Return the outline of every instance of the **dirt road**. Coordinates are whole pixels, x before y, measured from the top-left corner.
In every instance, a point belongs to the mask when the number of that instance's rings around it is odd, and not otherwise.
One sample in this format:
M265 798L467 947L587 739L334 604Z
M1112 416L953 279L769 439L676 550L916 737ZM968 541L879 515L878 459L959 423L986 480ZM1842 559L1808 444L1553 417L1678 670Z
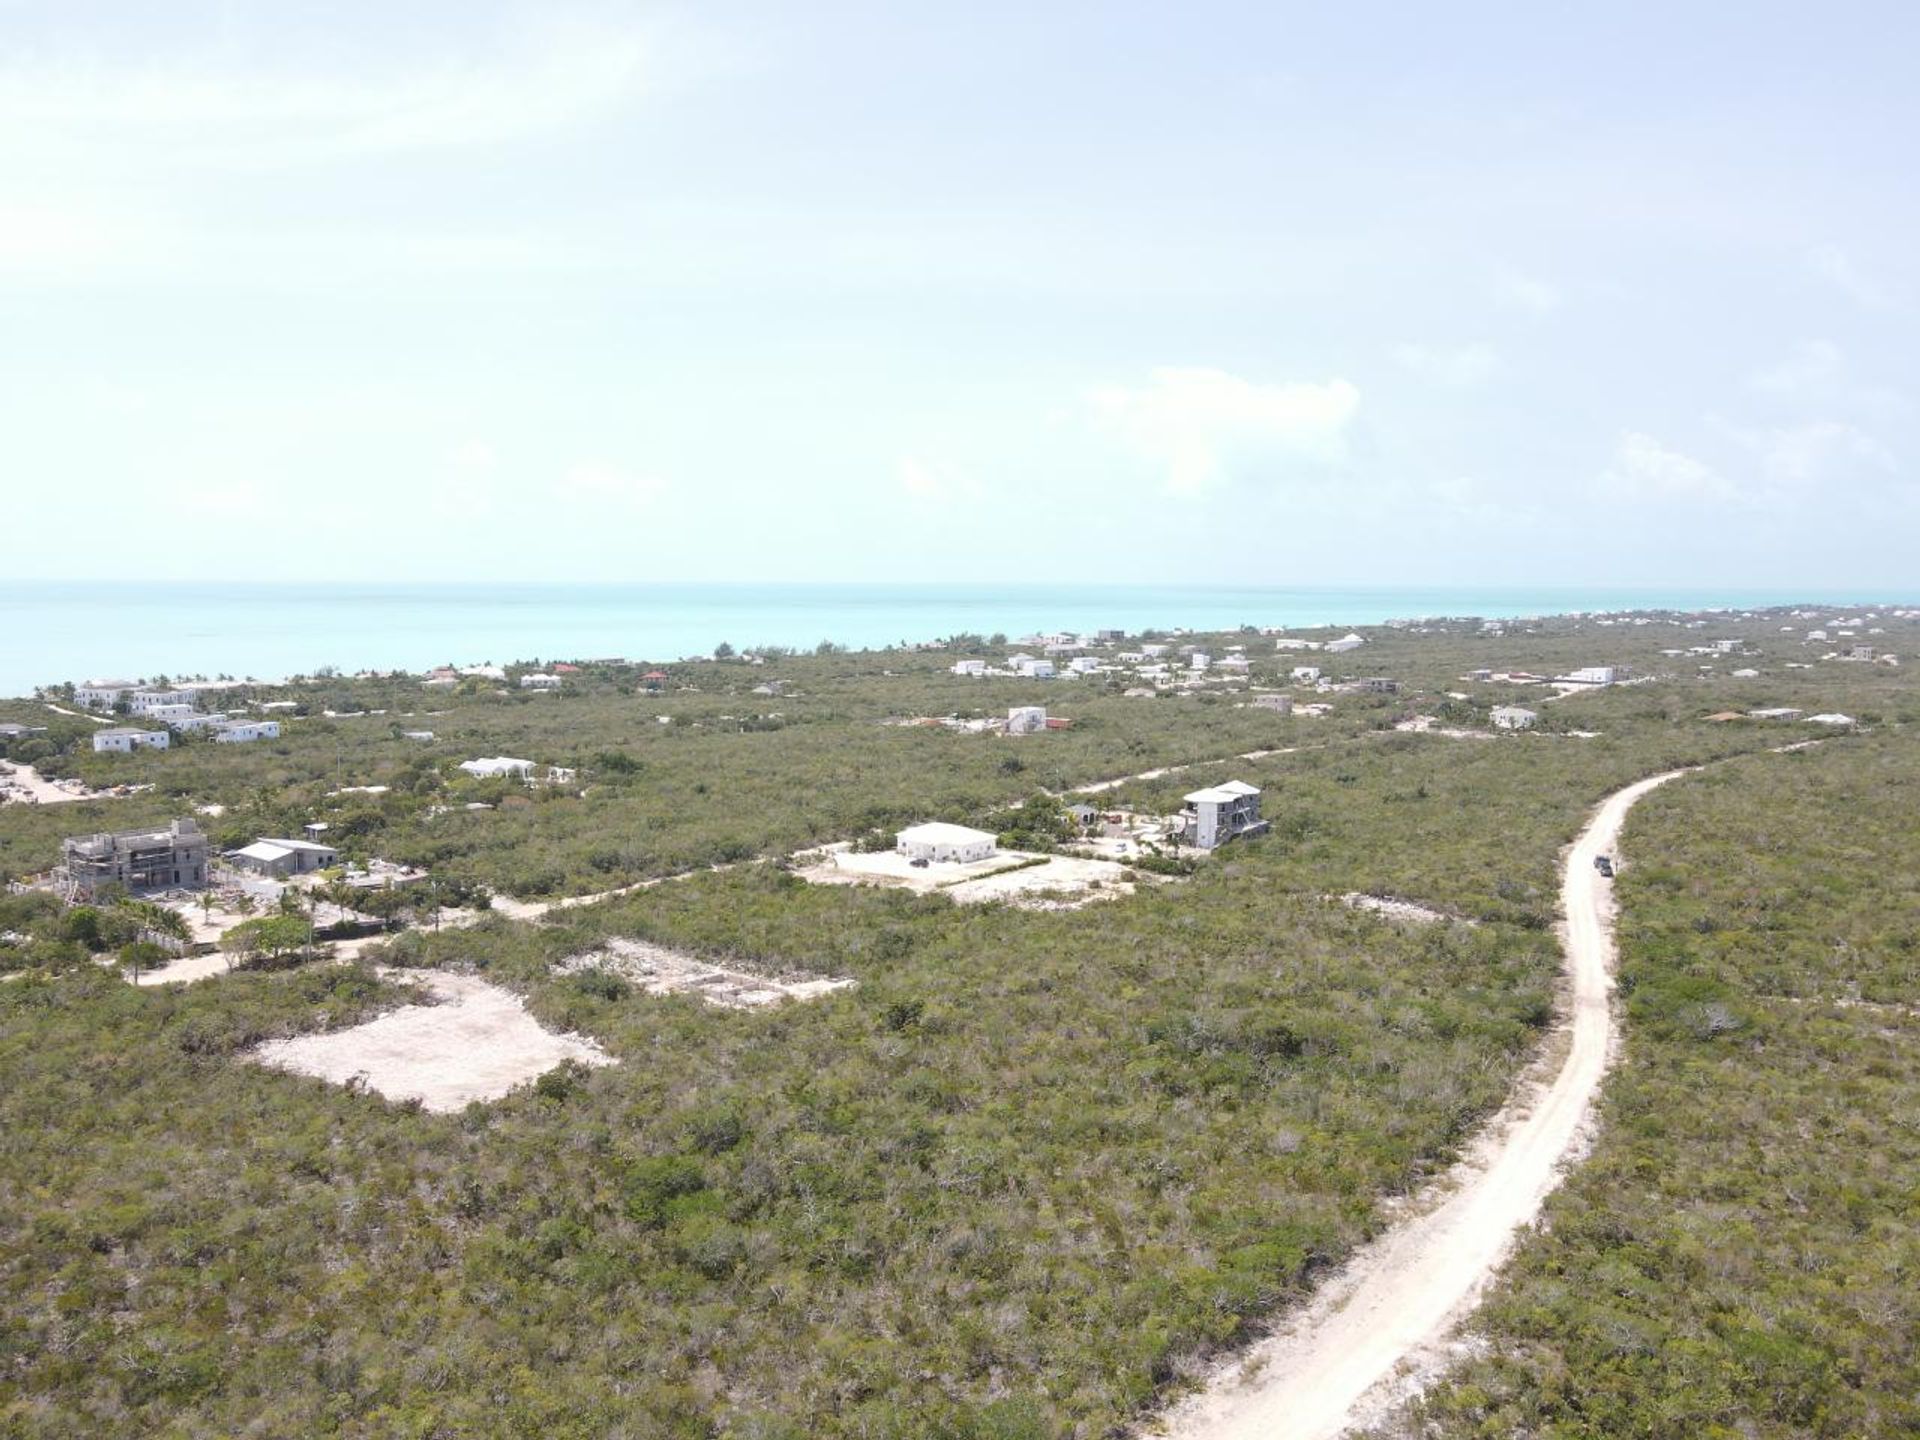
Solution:
M1361 1249L1286 1328L1261 1342L1165 1418L1164 1433L1182 1440L1318 1440L1339 1435L1444 1366L1446 1335L1471 1310L1522 1226L1530 1222L1585 1142L1591 1106L1617 1047L1617 1029L1610 1002L1614 948L1611 885L1594 870L1594 856L1612 853L1625 815L1640 796L1686 771L1673 771L1632 784L1604 800L1567 855L1562 893L1571 1012L1561 1027L1571 1040L1553 1072L1523 1084L1489 1126L1473 1152L1418 1199L1410 1216Z

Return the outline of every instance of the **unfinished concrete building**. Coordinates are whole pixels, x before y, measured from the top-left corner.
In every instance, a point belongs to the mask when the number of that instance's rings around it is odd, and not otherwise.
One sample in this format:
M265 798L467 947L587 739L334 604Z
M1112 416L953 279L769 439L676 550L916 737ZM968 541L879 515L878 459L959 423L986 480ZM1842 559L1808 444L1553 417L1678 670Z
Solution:
M91 899L106 885L117 884L131 894L171 889L204 889L208 882L208 840L192 820L175 820L166 828L90 835L65 839L61 875L72 898Z

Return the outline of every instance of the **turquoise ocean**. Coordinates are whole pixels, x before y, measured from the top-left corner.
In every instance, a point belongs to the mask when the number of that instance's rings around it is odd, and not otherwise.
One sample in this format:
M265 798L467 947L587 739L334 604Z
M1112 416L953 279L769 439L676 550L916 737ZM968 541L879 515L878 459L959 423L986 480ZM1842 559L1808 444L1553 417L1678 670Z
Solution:
M22 695L41 685L76 679L214 675L274 679L319 669L420 669L436 664L610 657L662 660L709 652L717 644L811 647L824 640L857 648L923 641L961 632L1024 634L1055 629L1353 625L1440 615L1502 617L1649 608L1742 608L1806 602L1832 605L1911 602L1914 597L1768 591L1610 588L1338 587L1304 588L934 584L323 584L0 581L0 695Z

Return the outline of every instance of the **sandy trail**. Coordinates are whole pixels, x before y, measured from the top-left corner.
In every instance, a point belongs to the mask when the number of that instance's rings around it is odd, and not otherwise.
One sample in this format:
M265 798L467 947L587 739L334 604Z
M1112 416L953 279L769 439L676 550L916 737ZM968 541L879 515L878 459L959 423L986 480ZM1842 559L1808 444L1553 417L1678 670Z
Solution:
M1445 1365L1441 1342L1472 1307L1507 1254L1518 1229L1531 1221L1585 1141L1592 1103L1617 1048L1617 1027L1610 1000L1614 951L1612 890L1594 869L1595 856L1612 853L1625 816L1638 799L1686 770L1643 779L1604 800L1567 855L1561 896L1572 1015L1560 1027L1571 1039L1557 1072L1539 1084L1523 1084L1487 1128L1472 1153L1419 1197L1413 1214L1358 1251L1285 1328L1256 1345L1165 1418L1164 1432L1184 1440L1318 1440L1336 1435Z
M81 784L77 788L67 788L78 782L57 782L40 775L32 766L14 762L0 761L0 795L12 788L28 798L32 803L52 804L111 797L107 792L91 791Z

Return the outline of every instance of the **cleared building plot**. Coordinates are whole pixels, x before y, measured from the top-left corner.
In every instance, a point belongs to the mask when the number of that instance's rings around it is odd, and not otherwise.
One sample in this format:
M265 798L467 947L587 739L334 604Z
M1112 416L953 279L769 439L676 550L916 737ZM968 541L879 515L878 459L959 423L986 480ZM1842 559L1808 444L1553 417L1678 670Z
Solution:
M889 885L928 894L943 894L961 904L1002 900L1032 908L1073 908L1095 901L1132 893L1144 877L1118 862L1067 855L1038 855L1000 850L983 859L918 866L900 851L863 853L838 845L796 856L796 874L812 883Z
M1349 892L1339 897L1341 903L1350 908L1368 911L1394 921L1417 924L1457 923L1473 927L1478 922L1448 914L1407 900L1358 892Z
M654 994L691 994L723 1008L752 1009L789 1000L810 1000L855 986L852 978L829 978L793 973L774 978L728 969L670 949L635 940L613 939L601 949L568 959L558 967L564 973L599 970L615 974Z
M264 1065L344 1085L356 1083L393 1101L418 1100L424 1109L439 1113L457 1112L473 1101L491 1101L569 1060L597 1066L616 1062L590 1038L550 1033L529 1016L519 995L477 978L436 971L386 972L412 980L431 991L438 1003L405 1006L348 1030L268 1042L255 1049L248 1058Z

